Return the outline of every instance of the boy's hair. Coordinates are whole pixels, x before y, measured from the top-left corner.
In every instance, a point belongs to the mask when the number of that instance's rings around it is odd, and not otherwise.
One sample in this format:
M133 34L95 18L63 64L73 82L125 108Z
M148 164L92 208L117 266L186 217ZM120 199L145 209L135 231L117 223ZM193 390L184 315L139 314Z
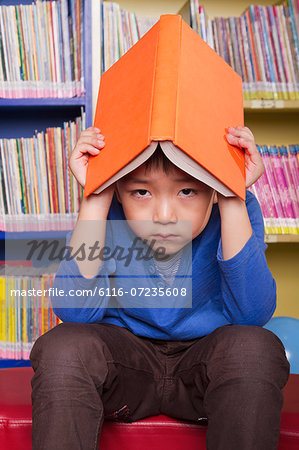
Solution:
M144 162L146 172L152 170L153 168L157 168L162 167L163 171L167 174L168 173L172 170L173 166L173 164L167 157L164 153L160 145L160 143L159 142L156 149L150 158Z

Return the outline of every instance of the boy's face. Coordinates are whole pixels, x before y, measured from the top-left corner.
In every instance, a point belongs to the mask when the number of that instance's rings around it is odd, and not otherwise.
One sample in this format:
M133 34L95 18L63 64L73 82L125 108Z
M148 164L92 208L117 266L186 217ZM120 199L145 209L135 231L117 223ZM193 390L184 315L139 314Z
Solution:
M159 247L165 248L166 255L172 255L201 233L208 221L210 216L214 198L214 190L173 165L167 174L162 167L152 168L146 171L145 163L117 182L117 196L122 205L125 216L129 223L136 235L147 240L147 244L155 240L154 250Z

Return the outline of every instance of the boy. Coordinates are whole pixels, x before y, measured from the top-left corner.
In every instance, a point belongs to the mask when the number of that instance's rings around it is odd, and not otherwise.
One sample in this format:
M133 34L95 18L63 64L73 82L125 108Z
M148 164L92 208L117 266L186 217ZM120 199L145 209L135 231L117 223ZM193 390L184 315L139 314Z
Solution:
M33 424L32 429L33 450L68 449L94 450L98 448L99 434L104 417L125 421L133 421L152 415L162 414L193 421L208 420L207 449L270 450L277 449L283 396L281 391L288 379L289 366L282 343L274 334L262 327L271 317L276 307L276 287L265 260L263 220L256 198L247 191L246 203L237 197L225 198L208 187L171 164L158 150L147 162L102 192L83 199L74 231L66 237L73 257L79 248L91 248L96 240L102 249L107 239L112 239L114 246L121 246L132 231L147 244L154 235L153 259L128 267L124 277L108 278L126 266L120 258L79 258L61 262L53 285L70 293L99 286L105 294L99 299L90 294L80 297L52 298L54 311L64 322L37 339L29 359L35 372L32 380ZM92 127L82 133L70 159L70 168L79 182L84 186L89 153L95 155L104 145L104 139L99 130ZM244 148L246 163L246 188L254 183L264 170L251 130L246 127L229 128L228 143ZM110 307L111 298L107 293L113 282L117 292L127 283L127 274L138 275L141 266L154 277L143 279L144 286L150 289L151 295L145 307L127 307L136 304L130 289L116 300L121 307ZM192 308L171 307L171 301L175 303L174 290L181 281L175 277L185 263L185 250L188 246L188 238L192 243ZM107 219L132 221L129 229L114 234ZM170 287L173 296L159 298L159 307L150 307L157 304L154 287L163 291ZM185 219L191 224L190 235L180 225ZM154 253L160 245L164 250L163 261ZM65 272L66 278L59 278Z

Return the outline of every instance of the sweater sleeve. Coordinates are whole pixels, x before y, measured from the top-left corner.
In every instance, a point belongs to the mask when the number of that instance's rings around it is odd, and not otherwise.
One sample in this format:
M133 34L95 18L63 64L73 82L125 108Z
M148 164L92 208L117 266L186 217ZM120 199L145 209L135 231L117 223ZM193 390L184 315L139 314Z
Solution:
M66 236L66 253L57 270L52 287L51 303L54 312L63 322L72 322L91 323L101 321L104 315L110 299L109 295L100 295L107 292L110 284L109 276L116 271L116 263L114 258L110 258L102 262L96 275L90 279L83 277L75 260L70 254L68 248L73 231L69 231ZM106 241L111 238L109 223L107 220Z
M223 305L223 314L231 324L238 324L257 325L262 326L270 320L276 308L276 284L267 265L265 254L267 246L264 242L264 227L262 213L258 201L252 193L247 190L246 197L246 205L253 232L251 236L239 253L229 260L223 260L221 238L218 247L217 257L221 276L221 286Z

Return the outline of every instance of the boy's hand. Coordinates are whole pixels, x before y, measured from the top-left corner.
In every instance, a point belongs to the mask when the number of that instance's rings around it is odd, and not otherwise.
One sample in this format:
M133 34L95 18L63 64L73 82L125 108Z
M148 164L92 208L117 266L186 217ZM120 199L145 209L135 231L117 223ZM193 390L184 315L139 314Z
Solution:
M231 127L228 128L229 133L226 136L227 140L229 144L237 146L245 151L245 162L246 184L246 188L254 184L257 179L262 175L264 171L264 167L262 159L260 154L255 144L253 133L251 131L248 127L243 127L239 126L235 128Z
M100 130L94 127L90 127L85 130L81 132L79 139L71 154L69 162L69 167L74 176L83 188L85 186L87 169L88 163L89 155L97 155L104 146L105 146L104 137L100 132Z

